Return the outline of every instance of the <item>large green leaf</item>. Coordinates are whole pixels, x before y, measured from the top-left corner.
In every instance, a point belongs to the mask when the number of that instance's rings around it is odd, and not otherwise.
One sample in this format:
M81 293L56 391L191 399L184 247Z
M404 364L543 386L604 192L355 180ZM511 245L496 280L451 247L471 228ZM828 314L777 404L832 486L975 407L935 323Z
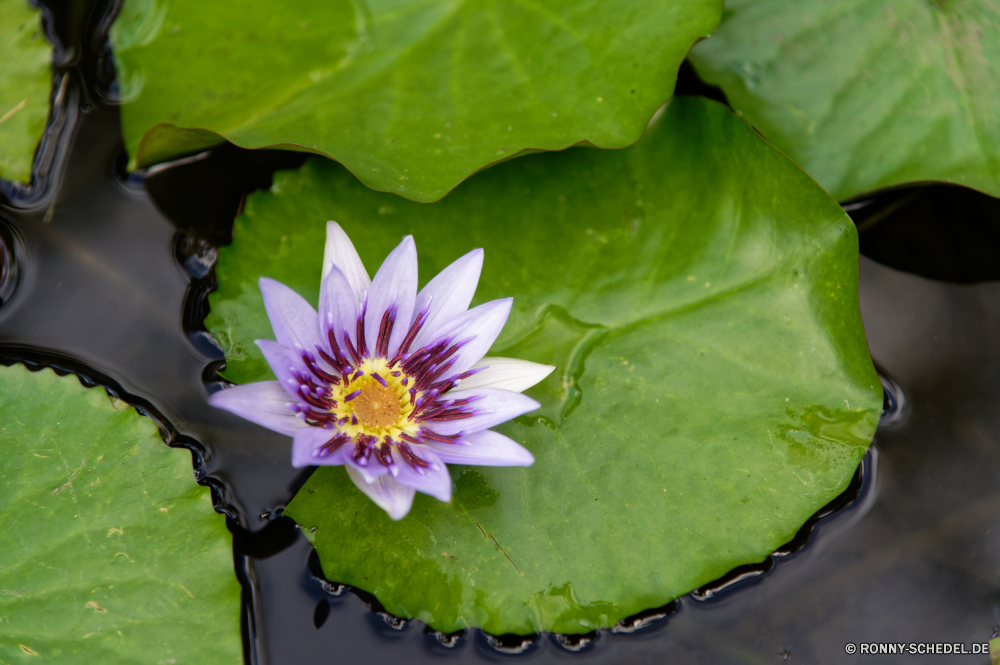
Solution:
M729 0L720 31L694 48L690 57L703 78L722 87L732 106L838 199L845 200L876 189L916 181L943 181L964 185L1000 197L1000 5L994 0L820 0L806 3L797 0Z
M15 663L34 653L51 663L232 663L243 663L240 624L240 587L233 573L231 542L222 516L213 512L208 489L195 484L188 452L165 447L153 423L121 402L111 402L102 389L84 389L75 377L58 377L48 369L32 374L21 366L0 368L0 584L0 662Z
M722 0L519 0L510 3L412 0L310 0L279 6L268 0L232 3L191 0L127 0L112 32L123 102L122 119L126 145L135 165L146 166L209 147L225 139L248 149L276 145L328 155L344 164L368 186L422 201L437 200L473 172L527 150L557 150L581 142L617 149L636 141L656 108L671 95L679 65L694 41L715 29L721 15Z
M23 0L0 0L0 51L3 55L3 63L0 67L0 178L30 182L34 151L44 132L49 107L52 49L43 32L40 12Z
M456 498L447 505L419 493L409 516L395 523L352 486L342 468L317 470L285 512L311 529L327 577L371 591L394 614L420 618L442 631L475 624L495 633L547 630L585 632L666 602L743 564L758 562L791 538L808 517L846 487L874 432L883 394L869 358L857 302L857 241L854 227L835 202L793 164L720 104L684 97L675 99L638 145L622 151L577 150L524 157L475 176L438 204L419 204L371 191L334 163L311 160L300 171L277 174L272 190L250 196L232 245L219 251L219 290L212 296L210 326L227 347L229 377L242 382L271 378L250 340L271 336L256 282L262 274L285 282L316 303L326 219L342 223L371 273L405 232L416 236L423 282L471 248L484 246L486 259L477 301L513 295L515 308L492 353L558 365L556 373L528 392L543 408L498 428L533 451L537 462L527 469L452 466Z

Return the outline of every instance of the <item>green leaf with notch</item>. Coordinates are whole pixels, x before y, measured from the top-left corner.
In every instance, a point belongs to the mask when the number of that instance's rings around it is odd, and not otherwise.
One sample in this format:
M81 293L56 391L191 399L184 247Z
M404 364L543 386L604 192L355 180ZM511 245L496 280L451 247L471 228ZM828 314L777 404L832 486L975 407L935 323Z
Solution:
M924 181L940 181L967 186L1000 197L1000 6L993 0L873 0L826 0L804 3L793 0L736 0L727 2L724 19L717 33L692 49L690 57L702 78L723 88L731 104L772 143L784 151L840 201L882 188Z
M40 655L46 662L69 663L243 663L240 624L240 587L234 575L231 541L223 517L213 511L208 489L195 483L188 451L165 447L153 422L99 388L85 389L74 376L58 377L49 369L34 373L19 365L0 369L0 538L4 544L0 551L0 662L19 662L27 655Z
M493 633L586 632L667 602L744 564L759 562L793 537L806 519L846 488L874 433L883 394L869 356L857 304L857 232L839 206L806 175L723 106L703 99L676 97L638 145L618 152L581 149L524 157L476 175L441 202L421 205L370 190L333 162L311 160L300 171L277 173L272 190L250 195L231 246L221 248L208 325L227 349L227 376L241 383L273 378L251 340L272 337L256 281L263 275L282 281L316 304L326 220L337 219L352 238L371 273L405 233L416 237L423 282L473 247L484 247L486 260L476 302L513 295L513 313L491 353L557 365L557 371L529 392L543 407L497 429L530 448L537 461L529 468L450 467L456 490L449 505L419 493L408 517L394 523L354 487L341 467L319 468L284 511L311 533L327 577L370 591L393 614L419 618L442 631L477 625Z
M43 29L40 12L23 0L0 0L0 42L3 46L4 61L0 71L0 178L25 182L30 181L35 150L44 132L49 111L49 101L52 75L51 71L52 47L47 40Z
M525 152L562 149L578 143L618 149L637 140L654 111L672 94L678 68L692 44L715 29L721 15L722 0L544 0L520 0L508 3L407 0L309 0L279 7L267 0L233 3L207 3L196 0L127 0L112 30L122 101L122 127L132 163L142 167L197 152L227 140L246 148L277 146L322 154L339 161L371 187L421 201L437 200L477 170Z

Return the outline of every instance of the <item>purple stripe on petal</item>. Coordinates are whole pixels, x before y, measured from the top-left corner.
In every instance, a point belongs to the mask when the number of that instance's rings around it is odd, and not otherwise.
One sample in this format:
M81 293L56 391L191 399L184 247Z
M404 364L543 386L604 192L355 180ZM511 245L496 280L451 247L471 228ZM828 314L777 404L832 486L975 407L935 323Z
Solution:
M295 431L292 448L292 467L301 468L314 465L339 465L344 463L343 454L344 446L341 446L328 455L316 454L325 444L338 435L338 431L314 427L305 427Z
M472 403L470 410L476 415L463 419L439 421L432 420L421 423L441 435L451 435L459 433L469 434L489 428L536 409L540 406L536 401L521 394L510 391L486 388L467 391L453 391L447 394L449 399L460 399L478 397L482 398Z
M342 272L351 288L356 305L360 305L371 283L367 272L348 236L336 222L328 221L326 241L324 255L322 277L326 277L332 267L336 267Z
M358 314L358 309L350 284L340 269L334 266L328 272L321 283L318 318L323 347L333 354L329 341L331 330L335 339L340 340L346 330L356 348L357 343L355 331ZM347 356L345 351L341 356Z
M425 448L433 452L444 462L450 464L462 464L488 466L530 466L534 461L532 454L518 443L499 433L491 430L484 430L462 437L463 442L469 445L459 445L431 442L425 443Z
M453 340L460 345L455 355L449 356L453 361L452 367L435 380L441 381L468 370L475 363L481 359L496 339L505 324L512 305L512 298L491 301L460 314L442 327L433 341L426 348L431 348L446 340Z
M428 425L421 428L419 435L419 442L435 441L438 442L451 445L460 443L459 434L449 435L446 436L438 433L430 428Z
M482 269L484 254L483 249L476 249L455 261L435 276L416 296L415 313L428 308L426 321L414 341L412 348L419 348L436 337L439 330L455 317L467 311L476 290Z
M372 479L372 482L368 482L357 469L347 465L348 475L361 492L370 498L374 503L387 512L391 519L398 520L404 517L411 508L415 492L413 488L408 487L397 482L387 475Z
M414 446L411 450L417 456L427 462L428 466L416 469L405 462L397 450L393 452L398 472L395 476L395 480L399 483L436 498L441 501L446 502L451 500L452 488L452 481L446 466L435 453L421 446Z
M229 411L234 414L269 429L292 437L296 431L306 426L305 421L296 416L291 406L294 403L278 381L267 381L237 386L216 392L209 397L208 402L215 407Z
M429 309L429 302L423 309L418 310L410 327L400 345L395 356L388 363L390 367L395 366L397 362L404 359L408 354L417 336L422 329L427 317Z
M322 342L319 331L317 313L307 301L289 287L269 278L260 278L259 283L266 311L278 343L288 348L312 351Z
M409 324L413 316L417 282L417 254L412 236L406 236L403 240L386 258L373 280L367 295L367 309L364 328L367 347L371 352L377 348L379 330L382 324L384 314L394 308L394 324L388 341L387 354L389 358L393 357L408 331Z

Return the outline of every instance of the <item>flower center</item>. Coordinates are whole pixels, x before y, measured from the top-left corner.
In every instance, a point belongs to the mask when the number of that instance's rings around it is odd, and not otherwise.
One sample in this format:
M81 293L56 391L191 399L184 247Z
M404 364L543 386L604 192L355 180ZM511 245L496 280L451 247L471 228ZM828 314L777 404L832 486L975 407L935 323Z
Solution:
M384 428L394 425L398 422L401 413L398 394L393 389L372 381L361 389L361 394L353 400L355 414L361 424L374 428Z

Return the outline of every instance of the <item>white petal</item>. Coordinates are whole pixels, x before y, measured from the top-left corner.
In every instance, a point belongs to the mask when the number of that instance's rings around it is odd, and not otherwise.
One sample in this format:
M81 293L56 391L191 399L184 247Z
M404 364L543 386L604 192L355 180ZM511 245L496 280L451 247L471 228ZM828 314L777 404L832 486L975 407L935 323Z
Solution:
M402 518L409 512L414 498L415 490L397 482L387 475L381 476L368 483L357 470L350 466L345 466L349 476L356 486L378 506L387 512L391 519L398 520Z
M367 310L365 314L365 336L369 353L374 353L383 316L387 310L395 309L395 324L390 335L388 347L388 357L392 358L408 331L409 324L412 319L417 287L417 254L412 236L406 236L400 244L387 256L374 278L367 294Z
M518 359L495 357L484 357L475 363L471 368L485 367L485 369L472 376L462 380L458 387L462 390L467 390L484 387L501 389L520 393L538 383L548 376L557 367Z
M489 428L533 410L539 408L539 403L529 397L510 391L484 388L474 390L450 391L445 396L450 399L479 398L467 407L480 413L464 419L440 421L431 420L424 423L432 430L440 434L447 435L462 433L468 434Z
M325 456L315 456L315 451L337 435L338 431L309 426L298 429L294 434L292 450L292 467L299 468L315 465L339 465L344 463L343 453L350 448L350 443L345 444L332 453Z
M320 315L319 324L325 348L329 349L329 331L333 330L338 346L343 351L343 336L346 331L356 348L357 342L356 338L358 310L350 284L340 269L332 265L329 271L322 280L319 305Z
M532 454L518 443L499 433L491 430L483 430L463 437L463 441L468 445L429 442L423 445L434 452L444 463L489 466L530 466L534 461Z
M314 353L320 341L317 313L310 304L295 291L281 283L268 278L260 278L259 284L267 313L277 341L285 347L296 349L304 349Z
M356 304L360 305L371 283L367 272L352 242L339 224L333 221L328 221L322 273L323 279L327 276L332 266L338 267L345 277L350 285L355 298Z
M414 310L414 317L429 304L427 317L411 348L417 349L435 337L438 330L456 316L468 310L478 284L483 263L484 251L477 248L455 261L433 278L417 295Z
M425 460L430 465L421 473L408 465L394 448L393 455L396 465L394 477L397 482L434 497L441 501L446 502L451 501L452 491L452 481L446 466L435 453L420 445L415 445L410 448L415 455Z
M278 381L268 381L236 386L219 391L209 396L208 401L211 405L231 412L243 418L274 431L291 436L299 429L306 426L305 422L296 416L291 407L294 402Z

